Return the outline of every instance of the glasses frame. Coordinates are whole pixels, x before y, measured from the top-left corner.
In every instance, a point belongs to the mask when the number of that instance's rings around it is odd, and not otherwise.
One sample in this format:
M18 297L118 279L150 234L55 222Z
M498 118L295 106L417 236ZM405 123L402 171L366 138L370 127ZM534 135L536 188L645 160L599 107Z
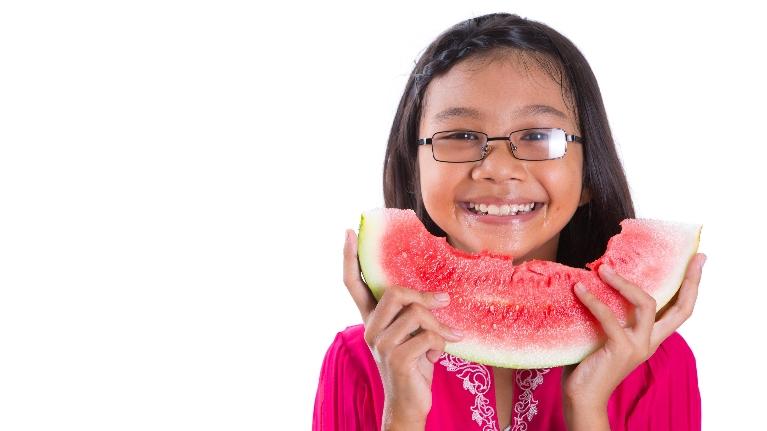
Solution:
M568 134L563 128L541 127L529 128L521 129L510 132L508 136L492 137L483 132L471 130L452 130L440 131L433 134L431 138L422 138L417 140L417 145L432 145L432 155L434 160L443 163L469 163L484 160L489 154L488 148L491 141L502 140L506 140L511 153L514 158L518 160L529 161L538 161L557 160L563 158L567 154L568 144L570 142L585 143L583 138L576 135ZM517 149L516 145L511 140L511 135L518 132L530 130L539 130L542 129L559 130L565 133L565 151L563 155L557 158L545 159L526 159L518 157L515 153ZM486 141L482 148L482 153L481 158L475 160L459 161L447 161L437 159L434 153L434 148L432 144L433 139L438 133L465 132L477 133L486 136Z

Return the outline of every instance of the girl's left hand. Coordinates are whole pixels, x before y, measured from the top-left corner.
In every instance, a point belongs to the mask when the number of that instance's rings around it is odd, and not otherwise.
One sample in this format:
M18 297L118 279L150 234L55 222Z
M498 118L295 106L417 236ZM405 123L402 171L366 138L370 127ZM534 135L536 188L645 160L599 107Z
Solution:
M562 387L565 406L572 409L590 409L594 412L606 413L607 403L614 389L640 364L652 356L661 343L690 317L697 297L702 268L706 256L700 253L691 260L674 304L668 308L656 323L656 300L638 287L611 271L604 264L598 269L602 280L613 287L635 307L624 328L619 322L612 311L595 296L587 291L582 292L576 287L576 294L580 300L598 320L607 336L607 341L603 346L588 356L580 363L564 367L562 378Z

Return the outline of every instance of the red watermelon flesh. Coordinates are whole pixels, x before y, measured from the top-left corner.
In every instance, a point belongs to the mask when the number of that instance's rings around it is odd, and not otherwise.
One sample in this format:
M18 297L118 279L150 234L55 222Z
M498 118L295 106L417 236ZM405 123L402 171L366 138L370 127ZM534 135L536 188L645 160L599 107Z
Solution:
M412 210L379 209L363 213L360 227L358 254L364 279L378 300L387 286L402 286L421 291L447 291L451 297L450 305L432 312L440 322L463 331L465 335L461 342L447 343L445 351L463 359L494 366L527 369L560 366L579 362L603 344L605 336L599 323L574 295L573 287L579 281L611 308L623 325L627 320L631 306L616 290L601 281L596 271L601 264L608 264L620 275L655 297L658 311L672 298L681 285L687 265L697 250L701 226L644 219L626 219L621 224L622 232L610 239L605 254L582 270L549 261L532 260L514 266L511 257L484 252L475 254L464 252L450 246L444 238L431 236Z

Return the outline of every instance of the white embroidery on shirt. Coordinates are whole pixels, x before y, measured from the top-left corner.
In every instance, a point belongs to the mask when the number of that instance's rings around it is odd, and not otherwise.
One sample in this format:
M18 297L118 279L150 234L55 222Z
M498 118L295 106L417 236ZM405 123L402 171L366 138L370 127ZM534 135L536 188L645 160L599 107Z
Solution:
M543 383L544 375L550 371L550 368L532 369L528 370L520 369L515 371L515 377L517 385L522 391L519 396L519 400L514 404L514 411L516 415L513 419L513 426L510 431L527 431L528 422L538 413L538 400L533 398L533 392L539 385Z
M457 377L463 380L463 388L475 396L474 406L471 406L472 418L485 431L498 431L494 410L485 394L490 389L490 372L486 366L467 361L453 356L447 353L443 353L440 358L440 364L444 365L448 371L456 372Z

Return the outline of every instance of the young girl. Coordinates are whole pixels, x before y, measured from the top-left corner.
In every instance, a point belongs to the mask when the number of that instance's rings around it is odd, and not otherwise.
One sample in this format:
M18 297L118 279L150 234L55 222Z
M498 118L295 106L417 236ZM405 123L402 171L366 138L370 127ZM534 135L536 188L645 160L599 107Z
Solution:
M385 206L414 209L432 234L446 236L452 246L470 252L485 250L514 256L516 262L540 258L580 268L601 255L622 219L635 217L625 176L618 159L596 80L584 57L568 39L547 26L509 14L492 14L461 22L438 37L422 55L408 81L391 129L384 169ZM314 430L685 430L700 429L700 402L694 356L676 329L691 315L705 256L698 254L691 261L676 301L657 315L654 299L604 266L598 275L635 306L631 321L622 327L609 309L588 292L576 287L576 295L602 325L607 342L577 365L547 369L515 370L479 365L442 353L446 342L461 340L461 333L436 321L430 310L449 304L448 294L421 293L399 286L389 286L377 304L361 279L356 257L356 236L348 230L344 252L344 281L365 322L348 328L337 336L324 359L315 403Z

